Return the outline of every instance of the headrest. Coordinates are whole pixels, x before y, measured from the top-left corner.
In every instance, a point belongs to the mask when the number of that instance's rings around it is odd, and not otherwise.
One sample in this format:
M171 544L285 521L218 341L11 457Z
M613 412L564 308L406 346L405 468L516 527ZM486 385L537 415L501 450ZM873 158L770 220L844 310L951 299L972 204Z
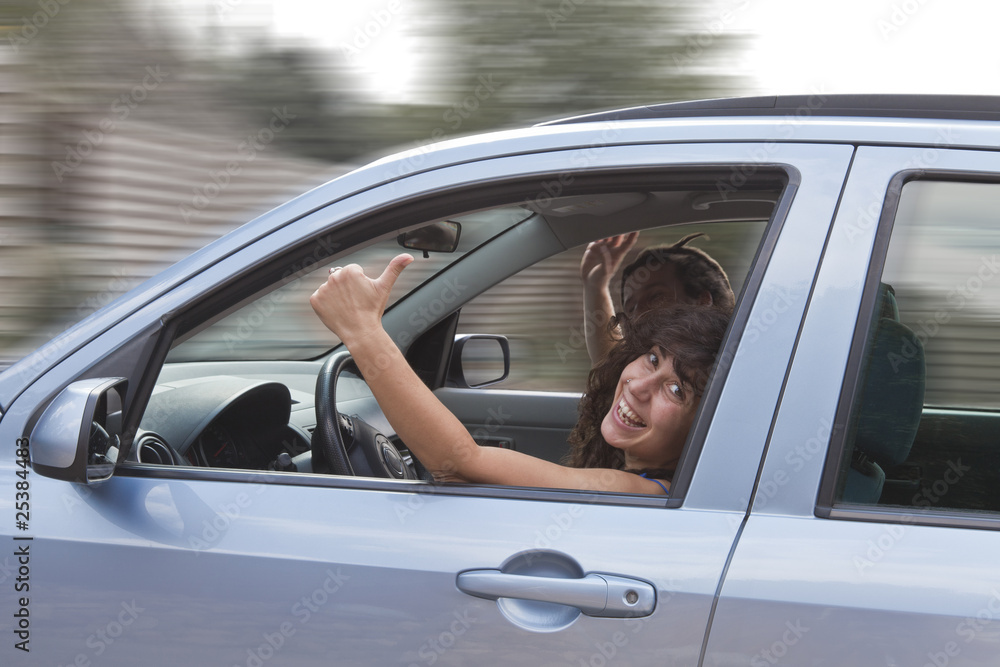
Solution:
M898 321L895 299L891 287L884 285L878 312L882 315L877 322L869 349L868 364L856 409L857 418L855 450L884 467L897 465L907 458L918 428L922 411L925 383L925 362L923 345L910 329Z
M879 306L881 317L899 321L899 315L897 302L895 296L894 289L889 285L884 283L880 283L880 290L879 299L881 303Z

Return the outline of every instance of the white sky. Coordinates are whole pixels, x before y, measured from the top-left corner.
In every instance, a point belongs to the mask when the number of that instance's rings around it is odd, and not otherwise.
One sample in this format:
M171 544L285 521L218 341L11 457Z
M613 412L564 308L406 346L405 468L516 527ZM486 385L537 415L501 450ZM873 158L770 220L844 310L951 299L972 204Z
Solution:
M940 93L1000 95L1000 34L1000 3L996 0L721 0L708 12L701 38L710 40L718 31L755 36L739 73L745 75L757 94L860 93ZM420 71L419 45L408 35L407 24L416 8L412 0L182 0L193 15L214 15L224 28L238 28L240 24L270 22L280 36L335 48L352 47L352 65L374 91L391 91L392 97L403 98ZM542 10L549 3L555 11L568 0L541 0L539 20L546 20Z
M831 93L909 93L1000 94L1000 53L997 30L1000 6L996 0L836 0L822 3L805 0L728 0L732 6L748 5L742 22L738 12L734 26L760 35L748 61L763 93L804 93L820 87Z

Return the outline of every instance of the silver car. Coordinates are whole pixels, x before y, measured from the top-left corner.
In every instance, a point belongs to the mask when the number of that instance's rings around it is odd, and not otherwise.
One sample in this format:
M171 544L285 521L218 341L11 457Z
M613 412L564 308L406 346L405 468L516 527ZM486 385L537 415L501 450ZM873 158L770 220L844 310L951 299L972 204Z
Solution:
M978 666L1000 663L1000 107L996 98L804 96L709 101L628 109L427 146L378 161L300 196L214 242L68 330L0 375L1 626L3 665L433 665ZM374 271L407 246L417 259L398 282L382 324L422 379L483 446L505 447L561 462L588 371L578 269L582 248L590 241L638 229L642 246L705 231L703 247L723 265L737 295L736 307L668 497L433 482L394 431L339 343L309 309L308 297L333 265L356 263ZM329 445L346 455L336 466L318 452Z

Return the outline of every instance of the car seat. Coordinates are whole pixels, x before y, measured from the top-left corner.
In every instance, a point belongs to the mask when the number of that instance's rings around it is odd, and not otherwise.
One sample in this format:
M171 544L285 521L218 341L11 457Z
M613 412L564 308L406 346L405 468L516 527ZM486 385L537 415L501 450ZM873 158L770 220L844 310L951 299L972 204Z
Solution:
M882 283L875 311L879 313L870 334L862 380L854 405L853 433L850 463L841 497L842 503L877 504L885 481L885 469L902 463L909 455L921 419L925 384L925 359L923 345L914 332L899 321L898 308L893 287Z

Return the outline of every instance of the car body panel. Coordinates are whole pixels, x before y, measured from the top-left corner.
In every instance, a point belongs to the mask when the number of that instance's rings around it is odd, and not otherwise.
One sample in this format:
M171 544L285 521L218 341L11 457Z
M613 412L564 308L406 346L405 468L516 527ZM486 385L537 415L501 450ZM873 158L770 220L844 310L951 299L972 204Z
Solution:
M50 399L78 377L127 377L131 401L151 386L176 322L216 297L229 309L262 293L252 278L274 269L278 257L304 257L283 279L296 281L311 264L328 263L350 250L344 239L392 235L382 218L411 208L414 225L427 201L493 193L508 185L589 173L733 167L733 179L766 170L785 173L788 181L754 263L682 468L689 473L673 498L175 466L125 465L107 482L86 486L30 474L31 528L5 523L10 548L0 562L0 584L25 597L4 594L0 612L9 620L30 608L31 656L18 650L12 634L0 650L4 663L206 664L549 665L981 665L995 662L1000 634L1000 587L994 556L1000 539L988 515L972 530L945 514L910 521L905 513L839 507L827 516L818 509L819 490L836 456L838 409L855 344L859 312L884 226L879 221L892 179L908 169L1000 174L1000 125L976 121L878 118L822 118L822 98L786 118L726 117L553 125L455 140L386 158L311 191L216 241L97 313L0 375L0 444L21 443ZM517 229L426 281L387 311L382 324L403 349L430 325L411 316L434 302L451 279L464 286L449 305L457 308L493 284L592 235L594 230L536 224ZM605 574L653 586L657 602L649 617L615 619L584 615L566 605L498 602L463 593L456 577L471 570L501 570L544 578ZM437 393L468 428L553 461L573 424L578 394L442 388ZM177 364L162 372L161 381L212 374L282 381L295 398L290 424L304 430L314 419L313 391L321 360ZM0 458L0 506L13 515L20 465L12 456ZM367 416L374 400L362 395L350 403ZM16 579L30 552L30 579Z
M135 466L94 489L34 477L31 494L41 499L31 528L46 537L33 546L50 587L32 597L36 614L47 620L34 628L35 638L61 632L39 649L44 659L71 660L77 653L97 657L86 641L94 631L85 619L115 618L116 609L144 609L134 629L155 623L156 631L123 635L115 648L117 659L130 660L128 644L179 658L196 647L166 647L167 640L200 629L214 638L197 646L197 660L252 661L254 651L277 650L274 631L301 630L297 644L289 631L280 653L306 661L337 656L380 664L407 664L421 659L420 650L459 618L487 619L490 631L477 640L472 627L457 650L440 652L438 664L462 664L469 656L489 653L498 665L532 654L588 661L613 651L635 664L690 663L698 659L721 577L748 501L737 498L721 509L666 511L656 498L612 499L565 492L549 495L536 491L498 499L422 485L358 479L331 487L307 475L295 483L266 474L230 475L176 467L167 470ZM365 212L424 193L521 175L556 174L573 166L580 153L566 151L484 161L417 175L346 198L232 252L115 325L28 386L0 424L0 437L20 438L36 411L58 388L141 332L157 332L163 321L253 271L273 255ZM544 574L553 561L566 568L633 578L654 585L658 599L653 615L639 619L575 618L567 628L545 622L526 628L501 613L499 605L457 592L455 577L460 571L499 568L526 560L527 573ZM588 169L742 163L754 145L700 145L610 147L587 157ZM851 147L787 145L773 152L773 158L809 173L846 173ZM476 283L484 264L448 274L470 285L469 295L565 246L545 234L525 247L517 262L499 263ZM325 624L299 628L293 607L298 600L341 576L346 583L326 609L331 616ZM78 600L82 576L116 560L146 565L116 567L115 584L91 600ZM384 318L389 335L418 334L399 305ZM441 275L416 290L403 305L418 307L440 291ZM729 480L749 490L757 465L730 471ZM756 394L765 410L773 412L779 386L772 381L771 391ZM405 630L386 642L383 619L396 619ZM286 362L282 370L315 374L315 364ZM74 567L56 572L59 555L73 551ZM160 572L188 573L176 578L154 577L146 564ZM188 612L179 617L174 609L178 599L189 600ZM134 360L133 381L147 365ZM691 484L692 495L713 480ZM261 601L254 605L247 596L255 588ZM765 440L755 442L758 459ZM250 583L267 580L264 590Z
M702 476L706 480L686 495L686 504L693 507L739 509L747 506L756 476L746 476L745 471L758 469L786 372L784 361L792 350L815 271L827 234L827 226L837 206L841 186L853 152L850 146L827 146L822 160L797 160L793 162L801 175L801 184L796 191L759 290L748 314L738 349L733 357L724 352L720 363L730 365L724 389L706 439L706 444L695 473L695 481ZM784 147L777 152L787 160L792 147Z
M705 660L706 665L746 664L745 656L754 656L760 666L779 659L799 664L909 665L914 664L981 665L995 662L1000 630L993 621L1000 619L1000 588L994 555L1000 547L1000 535L994 530L958 529L959 520L942 514L941 526L916 525L934 518L907 513L839 511L847 521L816 517L817 494L831 440L843 435L836 414L875 236L888 222L879 222L890 181L902 171L931 168L958 173L1000 173L1000 152L861 147L853 164L796 350L747 523L737 546L722 589Z
M667 512L657 508L603 506L585 493L574 503L457 497L431 487L405 493L277 485L273 476L262 472L237 483L118 476L93 490L35 477L32 489L38 502L33 530L46 538L32 542L33 571L41 589L33 595L33 659L65 663L81 653L93 660L99 655L86 641L100 628L116 620L124 605L143 610L107 654L119 665L149 657L151 651L170 662L194 659L210 663L242 664L276 633L287 640L279 654L292 664L318 664L331 659L347 664L420 664L433 654L437 664L466 664L472 655L483 664L509 664L532 655L588 662L605 642L639 664L687 663L698 657L716 589L738 522L725 513ZM563 631L524 631L504 617L494 602L466 596L455 588L456 572L499 567L516 555L541 549L577 563L580 569L649 580L657 589L657 605L652 617L620 620L582 617ZM99 595L81 595L103 563L106 582ZM627 637L627 646L615 641L617 632Z
M765 515L749 519L727 574L713 622L704 665L733 665L805 664L816 665L987 665L996 661L998 634L996 621L1000 613L1000 589L997 585L995 553L1000 541L996 531L975 531L890 523L873 523Z

